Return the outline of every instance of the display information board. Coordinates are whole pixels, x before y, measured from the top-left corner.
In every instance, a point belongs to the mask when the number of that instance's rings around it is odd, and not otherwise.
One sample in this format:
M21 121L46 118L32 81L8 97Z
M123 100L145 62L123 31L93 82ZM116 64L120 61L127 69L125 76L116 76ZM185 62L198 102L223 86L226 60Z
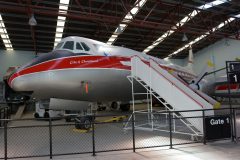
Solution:
M230 83L240 83L240 62L236 61L227 61L227 65L228 69L227 68L227 73L229 80Z
M212 116L214 117L209 117L205 118L206 136L206 140L223 139L227 138L231 138L231 127L230 116Z
M237 73L232 72L234 73L230 73L228 74L230 83L240 83L240 72L235 72Z
M229 67L231 72L240 72L240 62L236 61L234 62L230 62Z

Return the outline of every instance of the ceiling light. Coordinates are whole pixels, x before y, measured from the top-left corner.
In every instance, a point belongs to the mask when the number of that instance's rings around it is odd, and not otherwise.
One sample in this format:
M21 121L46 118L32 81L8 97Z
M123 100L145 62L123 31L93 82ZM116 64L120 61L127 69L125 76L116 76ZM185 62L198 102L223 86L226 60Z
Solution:
M65 23L65 21L57 21L57 26L60 27L64 27Z
M133 8L130 10L131 11L127 13L119 25L115 30L113 34L114 36L114 34L118 34L118 35L122 33L125 29L127 27L127 23L130 23L133 19L134 17L139 11L146 2L148 0L136 0L136 1ZM109 40L113 37L111 36L108 41L107 44L111 44L116 40L112 41Z
M149 46L148 49L150 49L154 48L154 46Z
M117 38L119 36L117 35L112 35L112 37Z
M0 13L0 35L3 41L4 45L7 51L8 50L13 50L12 45L10 40L6 29L5 26L4 22Z
M203 10L219 5L225 3L229 1L232 1L230 0L215 0L215 1L207 3L197 8L201 9L205 9Z
M62 34L63 30L63 27L57 27L56 30L56 32L58 32Z
M62 16L58 16L58 20L60 20L65 21L66 19L66 17Z
M112 42L116 39L111 37L109 40L111 42Z
M9 38L8 35L3 34L1 37L3 39L8 39Z
M120 23L122 24L118 25L123 28L127 27L127 24Z
M214 32L220 29L226 25L226 24L230 23L234 20L236 19L234 18L229 18L229 19L221 23L217 26L213 28L209 31L205 32L206 33L198 37L192 41L180 48L171 54L170 53L169 57L178 53L182 51L192 45L196 43L206 37L208 36L206 35L210 35L210 33Z
M60 42L62 38L62 36L58 38L57 36L55 39L56 42Z
M32 14L29 20L29 25L32 26L36 26L37 24L37 22L34 16L34 14Z
M133 7L135 8L132 8L130 12L132 12L130 13L134 15L138 12L139 8L137 7Z
M197 15L200 11L196 10L194 10L182 19L175 25L170 28L173 30L169 30L166 32L161 36L160 35L161 42L166 38L175 32L175 28L177 29L176 25L177 26L180 27L187 23L189 21ZM207 9L220 4L230 1L231 0L218 0L208 3L206 3L206 4L199 7L197 8L202 9ZM160 44L159 38L156 40L151 44L157 43L156 42L157 40ZM147 52L146 51L146 50L142 51L145 53L149 52L151 50L147 50ZM207 5L208 7L208 8L206 7Z
M151 49L146 48L143 52L145 52L145 53L149 51Z
M62 33L56 33L55 36L56 37L58 38L59 36L61 38L62 37Z
M65 16L58 16L57 21L56 31L55 35L54 48L57 44L57 43L61 41L64 29L66 18ZM67 14L69 4L69 0L60 0L58 13L63 15Z
M236 15L233 17L240 18L240 14Z

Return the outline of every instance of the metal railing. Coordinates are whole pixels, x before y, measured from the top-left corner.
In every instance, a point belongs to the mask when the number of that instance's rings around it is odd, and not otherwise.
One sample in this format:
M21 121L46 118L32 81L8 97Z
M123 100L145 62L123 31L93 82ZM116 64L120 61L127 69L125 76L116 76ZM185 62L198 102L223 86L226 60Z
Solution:
M0 119L10 119L10 114L11 110L10 112L10 107L6 106L0 106ZM4 121L0 121L0 127L3 127L4 125Z
M192 119L194 120L203 119L203 124L204 132L202 136L195 136L191 134L191 130L187 130L187 127L181 124L182 122L178 117L174 116L175 111L164 111L166 116L162 116L162 113L153 112L152 120L145 117L136 120L132 118L130 130L124 130L124 124L128 121L126 120L110 122L101 120L106 117L111 117L115 115L101 116L96 116L95 120L91 121L91 129L87 132L82 133L82 131L75 128L75 122L66 122L62 119L49 118L49 119L1 119L2 127L0 127L0 159L22 158L49 156L51 160L53 156L76 154L83 154L88 153L94 156L100 152L107 152L125 150L131 150L134 152L139 149L161 147L167 147L172 148L177 145L197 143L201 143L205 144L210 141L207 140L206 133L205 118L206 118L212 115L205 116L209 110L197 110L189 111L177 111L180 112L203 112L202 116L194 117L181 117L181 119ZM231 140L236 141L238 140L238 125L236 121L239 116L240 119L240 109L234 108L230 111L229 108L223 109L215 110L215 116L231 116ZM136 124L144 123L148 123L149 121L154 122L154 125L161 129L142 130L135 127ZM126 115L134 117L138 116L136 112L134 115ZM180 132L185 132L190 134L183 134Z

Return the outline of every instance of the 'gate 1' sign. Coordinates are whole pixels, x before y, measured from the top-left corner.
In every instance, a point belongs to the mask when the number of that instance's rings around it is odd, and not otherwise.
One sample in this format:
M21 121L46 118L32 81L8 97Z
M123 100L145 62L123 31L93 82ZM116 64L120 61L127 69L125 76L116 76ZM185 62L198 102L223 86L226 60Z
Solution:
M208 140L221 139L230 138L231 136L231 130L230 117L228 116L212 116L214 117L209 117L205 118L206 134L206 139Z

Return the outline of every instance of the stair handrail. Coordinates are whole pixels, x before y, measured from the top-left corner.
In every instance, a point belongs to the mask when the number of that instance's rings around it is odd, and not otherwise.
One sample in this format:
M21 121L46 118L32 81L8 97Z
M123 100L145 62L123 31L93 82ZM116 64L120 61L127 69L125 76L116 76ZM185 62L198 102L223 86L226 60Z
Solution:
M183 93L186 95L195 102L203 108L205 107L193 97L187 93L185 92L171 80L158 71L157 69L151 66L150 61L151 59L154 62L160 67L164 70L167 71L161 67L163 66L157 62L155 62L157 61L151 58L149 58L149 61L143 60L140 56L136 55L135 55L131 57L138 57L143 63L147 64L150 68L154 69L154 70L168 81L177 88ZM178 79L181 83L195 93L205 101L210 104L212 105L214 104L212 104L197 92L189 86L184 83L177 78L176 77L175 75L171 74L174 78Z
M212 104L212 102L208 100L200 94L197 92L198 91L192 88L187 84L183 81L181 80L173 74L171 74L174 78L178 79L181 83L191 90L204 100L210 104L212 105L216 105L214 104ZM160 64L155 60L151 58L149 59L153 61L156 63L157 63L157 65L163 69L162 65ZM150 67L152 68L159 73L159 71L158 71L151 66ZM161 72L160 74L162 75ZM171 83L173 83L172 81Z

